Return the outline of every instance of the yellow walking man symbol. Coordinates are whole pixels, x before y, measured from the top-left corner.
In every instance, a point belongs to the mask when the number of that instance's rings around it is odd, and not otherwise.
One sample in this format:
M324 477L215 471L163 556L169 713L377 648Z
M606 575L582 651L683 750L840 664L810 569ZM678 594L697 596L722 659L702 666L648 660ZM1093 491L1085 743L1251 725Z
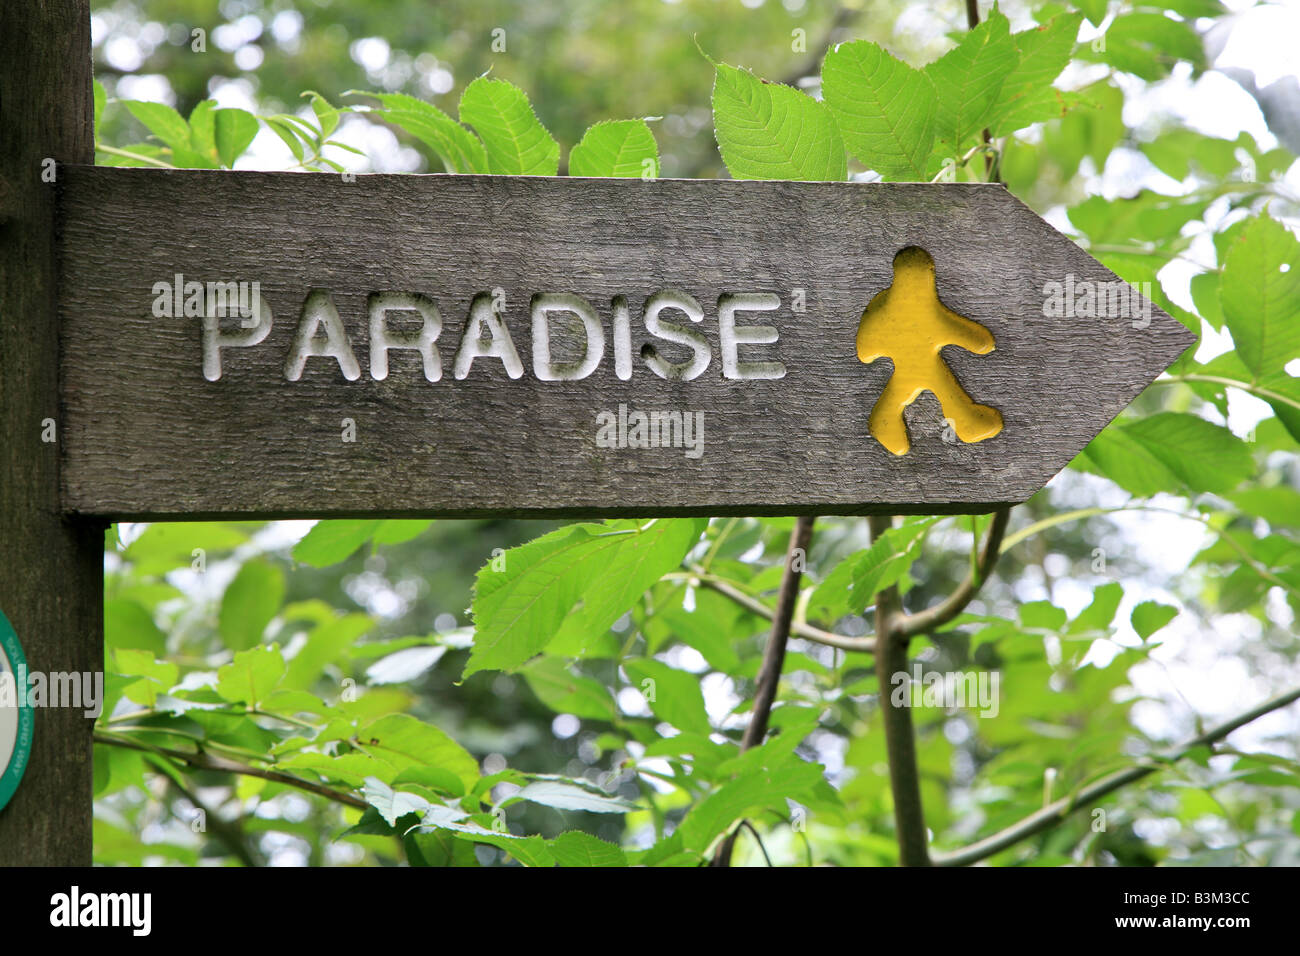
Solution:
M856 343L858 358L865 364L887 357L893 361L893 372L869 417L870 433L895 456L905 455L911 448L903 411L928 389L938 399L947 422L960 440L971 444L998 435L1004 423L997 409L975 403L959 384L941 355L941 348L952 344L984 356L995 349L994 337L987 328L946 308L938 297L934 262L928 253L917 247L906 247L895 256L893 284L872 298L861 318Z

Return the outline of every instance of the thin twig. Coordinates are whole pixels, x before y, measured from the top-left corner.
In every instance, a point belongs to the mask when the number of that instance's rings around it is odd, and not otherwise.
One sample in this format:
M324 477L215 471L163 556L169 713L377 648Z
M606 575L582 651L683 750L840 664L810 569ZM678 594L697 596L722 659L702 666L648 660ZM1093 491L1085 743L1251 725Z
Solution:
M770 715L778 689L803 567L811 540L815 517L803 516L798 518L792 531L771 632L757 679L750 721L742 737L740 748L742 753L760 744L767 733ZM723 839L713 858L711 866L729 867L738 829Z
M869 637L854 637L841 635L800 622L791 621L790 631L792 635L817 643L848 651L870 653L874 652L875 640ZM758 599L744 592L727 582L714 576L695 575L700 584L726 597L747 610L770 621L774 619L776 612Z
M749 830L757 843L768 867L773 867L771 859L766 849L763 841L760 835L756 829L748 819L741 820L740 826Z
M263 866L264 862L249 844L243 831L237 822L228 821L219 816L215 811L204 804L197 795L174 779L169 777L168 781L171 787L203 815L204 831L210 828L213 833L244 866L252 868Z
M891 691L895 674L903 674L905 682L909 636L896 629L902 619L901 600L897 587L893 585L876 594L876 650L875 659L880 711L884 728L897 838L902 866L929 866L927 842L912 719L908 699L896 706ZM869 521L873 541L878 541L892 526L891 516L872 516Z
M1182 758L1192 749L1220 740L1232 732L1268 713L1300 700L1300 686L1272 698L1249 711L1215 727L1162 755L1157 755L1152 761L1112 773L1072 795L1058 800L997 833L952 853L937 855L932 862L937 866L962 866L980 861L1063 822L1067 817L1097 800L1129 784L1161 769L1166 764Z
M96 731L94 741L98 743L162 755L196 769L217 771L255 777L303 790L344 805L363 810L369 806L365 800L352 794L281 772L254 767L221 757L201 752L194 753L153 746L127 738Z
M893 623L892 630L905 637L931 632L959 615L977 595L998 561L1001 553L1001 545L1009 519L1010 506L995 512L975 567L949 596L938 604L924 611L902 616Z

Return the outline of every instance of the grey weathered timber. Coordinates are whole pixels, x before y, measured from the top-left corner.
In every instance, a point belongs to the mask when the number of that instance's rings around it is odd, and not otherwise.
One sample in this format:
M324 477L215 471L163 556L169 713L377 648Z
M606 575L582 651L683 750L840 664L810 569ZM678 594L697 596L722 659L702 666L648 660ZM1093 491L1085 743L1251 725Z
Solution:
M300 174L71 168L64 170L61 311L65 413L63 503L68 513L143 519L216 516L802 514L980 512L1029 497L1062 468L1194 339L1179 323L1157 309L1142 329L1131 318L1046 317L1045 290L1054 281L1118 283L1117 278L997 185L953 185L607 180L525 177ZM871 298L891 284L893 256L909 244L923 247L936 263L938 295L949 308L991 329L997 349L983 356L950 346L943 354L970 397L1002 412L1002 433L979 443L946 442L938 404L927 392L907 412L913 447L904 457L890 454L868 431L868 414L891 372L888 360L864 366L854 351L858 321ZM260 345L223 349L221 379L204 377L200 318L155 317L153 286L178 274L197 281L257 282L274 318ZM608 341L601 364L581 381L542 381L533 373L530 301L538 293L576 293L594 306ZM370 376L367 295L382 292L417 293L435 300L441 315L442 380L426 382L416 352L390 351L387 379ZM711 363L694 381L666 380L649 371L643 353L682 363L690 350L651 337L642 318L647 297L666 287L688 293L703 306L704 318L693 326L678 312L662 318L698 329L710 343ZM703 412L704 454L693 460L680 448L614 449L597 446L597 414L617 410ZM778 311L739 314L737 324L776 326L778 343L741 346L741 360L784 362L783 379L742 381L724 377L719 352L719 295L745 292L777 294ZM304 302L311 290L328 290L359 362L360 377L349 381L334 358L311 357L297 382L284 373ZM451 371L473 298L494 292L525 372L512 380L499 359L478 358L461 381ZM612 352L612 299L626 296L631 318L632 377L620 380ZM556 358L580 359L580 339L556 324L552 336ZM355 423L356 441L342 441L344 418Z
M0 4L0 234L0 496L0 607L15 628L31 671L80 673L102 670L102 521L84 518L66 519L60 510L58 473L61 442L55 241L55 184L41 179L54 161L84 163L93 158L90 23L86 0L31 0ZM72 708L36 708L32 749L22 783L0 815L0 865L88 865L92 858L92 720ZM55 421L54 442L42 442L45 419Z

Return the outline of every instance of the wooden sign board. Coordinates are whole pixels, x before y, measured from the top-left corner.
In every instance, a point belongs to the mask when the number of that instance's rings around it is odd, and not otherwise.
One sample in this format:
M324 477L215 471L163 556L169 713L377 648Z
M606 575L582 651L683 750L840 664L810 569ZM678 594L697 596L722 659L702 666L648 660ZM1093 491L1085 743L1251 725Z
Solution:
M1193 336L998 186L640 180L523 177L299 174L73 168L60 169L63 501L66 512L126 519L277 516L803 514L980 512L1033 495L1193 341ZM892 442L869 419L895 372L897 398L907 362L864 331L880 355L868 363L857 336L869 303L894 286L897 254L914 246L929 255L940 311L962 318L977 335L939 349L938 332L894 309L891 329L916 327L910 344L935 357L995 426L976 436L927 389L907 405Z

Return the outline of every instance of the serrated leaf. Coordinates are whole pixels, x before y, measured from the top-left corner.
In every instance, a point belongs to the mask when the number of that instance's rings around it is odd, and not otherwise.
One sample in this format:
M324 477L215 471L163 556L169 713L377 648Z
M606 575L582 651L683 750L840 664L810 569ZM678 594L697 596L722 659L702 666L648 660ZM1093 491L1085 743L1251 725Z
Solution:
M473 650L465 670L465 677L484 669L514 670L545 648L557 636L601 635L662 574L679 565L687 549L695 543L703 526L703 519L658 519L642 531L630 532L596 524L572 524L505 553L505 571L494 570L494 561L478 572L472 609L476 628Z
M1262 214L1240 232L1228 248L1219 287L1219 293L1225 321L1241 360L1257 379L1281 372L1287 363L1300 357L1300 242L1285 226Z
M954 156L959 155L963 147L988 123L1004 83L1020 59L1010 32L1010 21L995 8L983 22L963 36L957 47L925 67L924 71L934 84L939 107L936 117L936 136L953 150Z
M644 120L604 121L590 127L570 154L568 172L570 176L591 177L654 178L658 176L659 161L657 145L652 132Z
M385 109L376 113L410 134L430 148L442 162L448 173L488 173L489 169L487 154L483 144L476 135L436 106L405 94L368 92L363 94L378 99Z
M1002 83L997 99L991 108L988 124L994 135L1012 132L1032 123L1052 118L1066 108L1065 94L1053 88L1052 84L1069 62L1083 17L1078 14L1057 16L1044 25L1012 35L1019 60Z
M822 80L823 97L851 154L886 179L926 179L926 164L933 148L935 115L939 104L931 78L890 55L885 49L866 40L837 45L828 52L823 65Z
M1083 453L1102 473L1133 494L1145 497L1164 491L1176 493L1229 492L1254 472L1254 464L1247 445L1226 429L1191 414L1164 412L1149 417L1108 427L1088 445Z
M712 100L715 134L724 163L734 179L842 181L847 177L846 154L839 130L825 105L788 86L762 81L749 72L717 63Z
M413 767L438 767L449 771L459 779L467 791L479 777L477 762L469 753L441 729L405 714L389 714L365 726L356 736L362 748L391 764L400 771Z
M621 867L627 865L626 857L621 848L601 840L582 831L570 831L561 834L548 844L551 854L557 863L563 867Z
M459 107L460 120L474 128L481 139L486 152L488 172L496 174L554 176L558 172L559 146L537 117L525 93L507 80L479 77L469 84L462 95Z
M616 797L599 794L578 786L550 780L539 780L532 782L510 797L510 801L524 800L557 809L598 813L625 813L638 807L634 804Z
M284 574L281 568L260 558L244 562L224 593L219 613L218 627L225 645L233 650L243 650L259 643L266 627L281 607L286 589Z

